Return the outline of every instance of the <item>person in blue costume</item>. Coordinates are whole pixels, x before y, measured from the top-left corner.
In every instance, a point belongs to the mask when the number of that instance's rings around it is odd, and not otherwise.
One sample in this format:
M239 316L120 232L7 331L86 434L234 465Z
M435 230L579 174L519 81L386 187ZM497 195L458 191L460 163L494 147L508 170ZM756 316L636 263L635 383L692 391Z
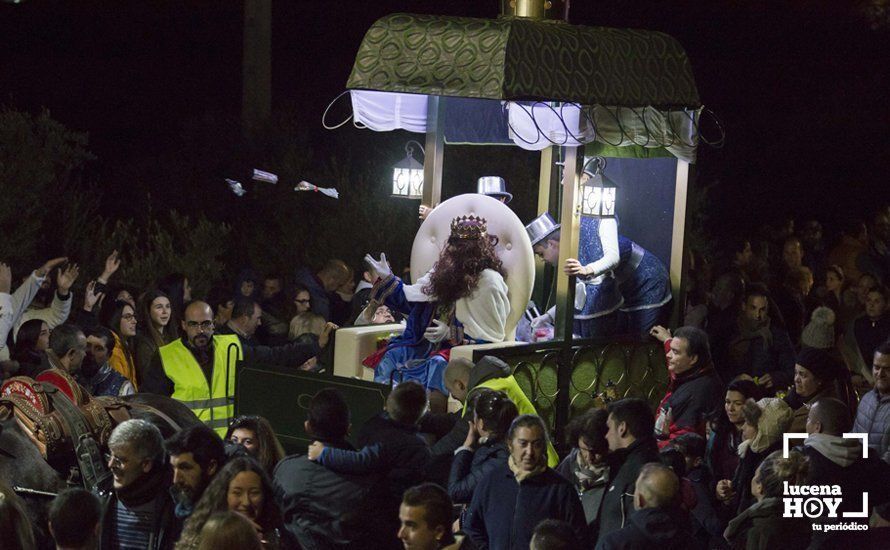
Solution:
M611 242L599 228L601 220L582 217L580 234L579 259L568 258L564 268L567 274L577 276L575 299L575 312L573 330L574 335L583 338L613 335L618 327L618 309L624 303L612 270L618 262L617 230L615 234L616 246L610 246ZM548 264L557 266L559 259L560 225L555 223L549 213L544 213L526 226L534 252ZM535 328L545 323L553 323L555 316L555 306L532 321L531 326Z
M448 393L442 376L450 355L450 348L456 345L504 341L506 320L510 311L503 266L495 251L496 237L487 235L487 221L482 218L462 216L452 220L450 236L435 265L413 285L405 285L401 279L393 275L383 253L378 261L369 255L365 258L378 277L370 293L371 300L363 315L371 315L381 303L407 316L406 328L402 334L392 340L381 355L375 369L375 382L394 385L407 380L416 380L429 390L431 409L444 412Z
M628 238L618 235L617 219L613 217L597 218L581 217L578 258L567 258L564 268L565 274L577 276L574 333L579 337L608 336L620 331L644 335L664 318L671 296L670 281L667 269L658 258ZM536 254L552 265L558 265L560 228L546 212L531 222L526 228ZM548 322L552 323L555 316L555 307L531 322L533 327Z

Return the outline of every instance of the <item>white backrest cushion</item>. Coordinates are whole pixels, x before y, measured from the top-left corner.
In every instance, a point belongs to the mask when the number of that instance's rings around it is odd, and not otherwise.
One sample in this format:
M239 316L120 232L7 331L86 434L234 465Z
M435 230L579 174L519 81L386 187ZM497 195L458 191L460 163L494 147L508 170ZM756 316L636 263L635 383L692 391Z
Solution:
M453 219L460 216L471 215L486 218L489 235L497 235L499 241L496 249L504 267L511 310L505 327L508 341L514 339L516 325L523 314L531 297L535 275L533 251L523 224L512 210L498 200L479 194L463 194L444 201L430 213L419 229L413 244L410 263L412 280L416 280L431 269L435 263L450 234L450 224Z

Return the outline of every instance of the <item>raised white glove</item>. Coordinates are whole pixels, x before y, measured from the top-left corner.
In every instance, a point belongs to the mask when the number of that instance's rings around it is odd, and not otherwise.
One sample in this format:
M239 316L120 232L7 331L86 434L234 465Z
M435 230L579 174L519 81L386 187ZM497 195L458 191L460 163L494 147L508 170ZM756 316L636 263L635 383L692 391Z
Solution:
M367 263L376 273L378 277L384 279L392 275L392 272L390 266L387 261L384 253L381 253L379 260L375 260L370 254L366 254L365 259Z
M536 329L545 324L553 324L554 319L549 313L545 313L531 320L530 325L532 329Z
M433 343L438 343L447 338L450 333L450 326L437 319L433 319L433 325L427 327L424 333L424 338Z

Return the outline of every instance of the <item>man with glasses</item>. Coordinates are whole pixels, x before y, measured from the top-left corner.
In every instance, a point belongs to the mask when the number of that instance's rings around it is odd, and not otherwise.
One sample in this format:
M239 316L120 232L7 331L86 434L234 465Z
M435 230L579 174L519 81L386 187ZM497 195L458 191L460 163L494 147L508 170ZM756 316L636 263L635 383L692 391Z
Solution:
M144 548L152 550L172 547L175 541L174 503L168 496L171 480L170 468L165 463L162 435L155 426L144 420L132 419L121 423L113 431L108 442L108 465L113 477L113 490L106 499L104 507L101 548Z
M170 396L182 402L192 410L200 420L223 436L234 415L234 401L236 377L236 365L239 361L260 364L298 367L317 354L327 345L332 331L337 327L328 322L317 342L296 342L282 346L244 346L237 335L214 334L213 312L207 302L195 301L187 305L182 323L183 337L159 349L140 387L141 391Z

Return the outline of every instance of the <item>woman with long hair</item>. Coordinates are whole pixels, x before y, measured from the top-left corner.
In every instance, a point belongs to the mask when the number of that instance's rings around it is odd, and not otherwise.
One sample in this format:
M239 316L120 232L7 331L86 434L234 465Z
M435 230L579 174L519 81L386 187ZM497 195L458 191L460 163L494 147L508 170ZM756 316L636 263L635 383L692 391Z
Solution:
M114 337L115 343L112 353L108 360L110 366L132 383L134 389L138 391L138 383L137 374L133 352L136 330L138 323L134 309L130 304L119 300L111 302L106 302L103 306L100 316L103 326L111 330Z
M211 481L185 524L179 541L176 545L176 550L186 550L197 549L201 543L201 534L206 524L214 513L229 511L236 512L248 519L267 549L275 549L289 546L282 544L282 536L286 536L280 511L275 503L272 485L264 469L253 458L239 457L229 461Z
M40 368L48 346L50 331L46 322L39 319L31 319L24 322L19 329L12 352L11 358L20 364L19 375L35 377Z
M276 465L285 455L283 448L277 438L268 420L261 416L238 416L230 425L226 434L225 442L243 446L249 454L259 462L270 476Z
M156 286L162 292L170 299L173 311L177 318L181 318L186 304L192 300L192 290L187 277L181 273L171 273L159 279Z
M365 259L375 272L376 282L371 291L371 299L363 314L367 320L371 319L379 305L384 304L393 310L408 315L407 329L370 362L375 368L375 381L388 384L408 380L418 381L429 391L430 407L437 412L445 412L448 391L444 384L443 372L448 360L442 354L453 346L469 343L501 342L506 338L505 325L510 309L503 265L495 250L497 238L487 234L487 220L471 216L462 216L452 220L450 235L433 268L413 285L404 285L401 279L394 276L384 254L377 260L368 255Z
M473 421L469 423L469 431L464 443L457 451L452 463L448 485L448 492L454 504L470 504L476 486L483 477L499 465L506 463L509 453L505 443L506 435L512 422L518 415L518 409L505 393L492 390L484 390L474 395Z
M158 290L149 290L141 295L137 305L137 332L135 348L135 362L139 381L144 380L144 373L149 368L158 349L178 338L177 317L173 312L172 302L166 294Z

